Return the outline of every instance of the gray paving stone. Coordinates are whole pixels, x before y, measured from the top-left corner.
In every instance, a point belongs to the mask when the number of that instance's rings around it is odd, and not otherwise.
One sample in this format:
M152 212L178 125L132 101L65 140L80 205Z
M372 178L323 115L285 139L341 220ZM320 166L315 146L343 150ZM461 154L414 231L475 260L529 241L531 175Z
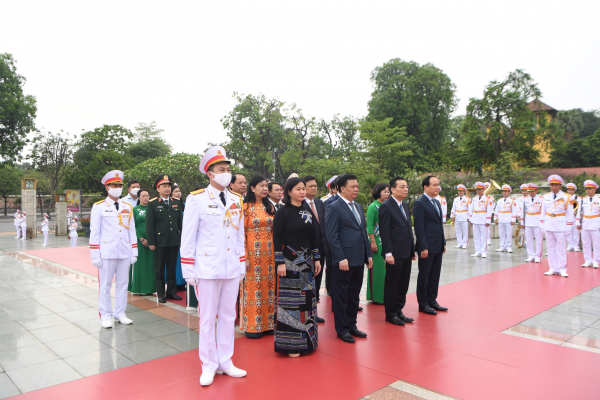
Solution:
M18 321L26 319L48 315L53 313L45 307L40 305L35 306L20 308L11 310L7 310L6 313L12 317L13 319Z
M69 300L58 302L51 302L45 305L47 308L56 313L63 313L89 308L89 306L81 302L74 299L69 299Z
M108 346L97 339L89 335L81 336L46 343L47 347L50 349L61 358L66 358L76 356L101 350L108 349Z
M102 350L63 359L67 363L79 373L83 376L86 377L114 370L120 368L131 366L137 364L112 348Z
M82 321L96 319L94 320L99 320L98 309L88 308L72 311L57 314L59 315L68 321L72 323Z
M532 327L571 335L575 335L584 330L587 327L583 326L576 325L569 323L563 323L545 320L540 320L531 319L526 321L521 322L520 325L528 326Z
M37 289L33 290L25 291L22 293L24 294L30 298L35 299L39 299L50 296L58 295L61 293L51 288L44 285L47 288L43 289ZM32 285L30 286L34 286L36 285Z
M63 360L56 360L24 368L17 369L6 372L8 376L20 391L24 393L67 382L82 378L82 376Z
M4 351L19 348L35 345L41 343L36 337L26 330L22 330L24 331L15 332L3 335L0 336L0 351Z
M26 307L38 306L41 304L31 299L26 299L24 300L23 300L7 302L0 303L0 309L4 310L5 311L13 309L23 308Z
M5 371L8 371L20 368L27 367L38 364L58 359L59 357L47 347L41 343L36 345L0 352L0 364Z
M156 339L150 339L145 341L126 344L115 348L118 352L137 363L144 362L172 355L179 353L180 351Z
M25 331L25 328L17 322L15 321L5 321L7 322L2 322L0 325L0 335L4 335L16 332Z
M22 293L17 291L13 292L4 292L0 291L0 303L9 302L17 300L23 300L28 298L26 295Z
M577 334L577 336L587 338L600 340L600 329L596 328L591 328L591 327L584 330Z
M61 325L55 326L29 331L43 343L47 343L64 339L87 335L87 333L72 324L68 323Z
M15 396L21 393L18 389L6 374L7 373L0 373L0 399L6 398L8 397Z
M119 346L131 343L143 341L151 339L151 337L139 331L132 329L104 329L97 333L91 334L91 336L97 338L104 343L111 347L115 348Z
M49 314L51 315L46 315L35 317L19 320L19 322L22 326L28 330L35 330L48 327L60 325L69 323L68 321L61 317L55 314Z
M186 332L182 332L164 336L158 337L157 339L181 351L187 351L199 348L199 333L194 330L189 330Z
M13 320L12 316L4 311L0 311L0 323L3 322L7 321L11 321Z
M132 325L134 329L142 332L150 336L154 337L158 337L189 330L189 328L183 326L171 321L164 319L160 321L151 322L144 324L138 325L136 324Z

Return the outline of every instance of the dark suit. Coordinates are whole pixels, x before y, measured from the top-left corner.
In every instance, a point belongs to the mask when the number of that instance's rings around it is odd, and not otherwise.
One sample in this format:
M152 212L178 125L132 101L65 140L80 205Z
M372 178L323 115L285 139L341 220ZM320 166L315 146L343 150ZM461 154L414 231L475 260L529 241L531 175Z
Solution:
M327 267L325 278L325 283L328 293L332 294L333 290L332 289L332 270L328 267L332 265L331 253L329 253L327 258L325 258ZM339 195L336 194L324 201L324 208L325 213L329 205L335 202L339 199Z
M159 298L165 296L165 267L166 265L167 285L167 295L176 295L177 290L176 277L176 268L181 238L182 222L183 218L182 209L182 201L169 197L169 206L166 206L164 201L159 197L149 201L146 212L146 228L148 244L157 246L153 253L154 259L154 269L157 294Z
M391 318L402 314L402 310L406 303L406 297L410 280L412 260L415 254L415 250L410 211L408 205L403 202L401 203L405 213L403 214L396 200L391 196L379 208L379 225L383 257L390 252L394 258L394 265L386 264L386 270L384 292L384 301L386 317Z
M373 256L366 231L366 222L362 208L359 204L355 203L360 220L360 224L344 199L340 199L329 204L325 212L325 225L332 261L331 267L333 272L333 307L336 333L340 336L357 328L356 324L360 292L362 285L364 273L364 265ZM349 271L342 271L339 267L339 262L348 259Z
M315 242L318 248L321 259L326 260L328 259L329 251L325 228L325 206L322 200L315 198L313 199L318 218L313 218L313 225L315 229ZM321 286L324 270L322 270L320 274L315 277L315 280L317 292L317 301L319 301L320 297L319 293ZM308 208L312 211L307 199Z
M417 298L420 308L437 304L437 299L443 252L446 244L443 228L441 205L434 205L430 199L424 195L415 202L413 209L414 224L416 239L416 250L419 256L418 265L419 271L417 283ZM428 250L428 258L421 258L420 252L424 250Z

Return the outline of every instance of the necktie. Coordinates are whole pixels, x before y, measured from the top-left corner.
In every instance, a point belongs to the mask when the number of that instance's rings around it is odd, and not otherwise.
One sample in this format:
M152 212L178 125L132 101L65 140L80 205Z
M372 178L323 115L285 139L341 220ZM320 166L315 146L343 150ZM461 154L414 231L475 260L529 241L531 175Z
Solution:
M116 208L117 212L119 209L119 205L118 201L115 201L114 204Z
M224 192L221 192L219 195L222 202L224 206L226 205L226 201L225 197Z
M555 193L553 199L555 200L556 199L556 195Z
M399 206L403 215L405 218L406 220L407 218L407 217L405 213L404 206L403 208L403 204L404 203L400 202Z
M169 206L169 202L168 198L164 200L166 206L168 207Z
M318 222L320 223L319 219L318 214L314 205L314 201L310 201L310 206L314 214L317 221Z
M438 214L440 215L441 218L441 207L438 201L436 200L438 199L433 199L434 205L435 205L437 210L438 210Z
M351 202L349 203L353 211L353 213L359 225L361 225L361 220L356 208L354 202Z

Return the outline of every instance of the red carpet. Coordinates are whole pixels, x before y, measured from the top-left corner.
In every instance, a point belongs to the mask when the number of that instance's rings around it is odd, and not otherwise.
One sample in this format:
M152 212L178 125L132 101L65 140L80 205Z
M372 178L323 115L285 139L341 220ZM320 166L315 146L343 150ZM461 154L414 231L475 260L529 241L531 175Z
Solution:
M570 278L542 276L547 269L545 260L540 264L526 264L440 287L439 303L450 308L449 312L431 316L417 313L416 295L409 295L405 314L415 318L415 323L400 327L385 323L383 306L368 305L359 316L359 328L369 334L368 339L358 339L354 345L344 343L336 338L329 299L325 296L318 308L327 322L319 327L319 348L314 354L294 360L273 353L272 337L254 340L243 338L237 340L234 361L237 366L248 370L248 378L236 379L218 376L211 387L201 389L198 384L200 369L196 350L18 396L19 399L60 399L75 396L81 399L149 399L160 398L279 399L357 399L399 379L462 399L598 399L600 395L600 380L596 377L600 367L600 354L593 353L504 334L501 331L599 285L600 271L580 268L583 256L579 253L568 253Z
M27 253L59 264L97 277L98 273L98 269L91 263L90 251L88 246L83 247L73 247L55 248L24 251Z

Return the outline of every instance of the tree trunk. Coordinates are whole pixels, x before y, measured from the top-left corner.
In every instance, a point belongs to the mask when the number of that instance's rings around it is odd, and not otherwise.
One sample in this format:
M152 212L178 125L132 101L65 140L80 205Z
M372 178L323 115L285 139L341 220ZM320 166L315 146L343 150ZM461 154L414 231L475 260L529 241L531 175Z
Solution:
M4 216L7 216L7 196L5 196L4 199Z

